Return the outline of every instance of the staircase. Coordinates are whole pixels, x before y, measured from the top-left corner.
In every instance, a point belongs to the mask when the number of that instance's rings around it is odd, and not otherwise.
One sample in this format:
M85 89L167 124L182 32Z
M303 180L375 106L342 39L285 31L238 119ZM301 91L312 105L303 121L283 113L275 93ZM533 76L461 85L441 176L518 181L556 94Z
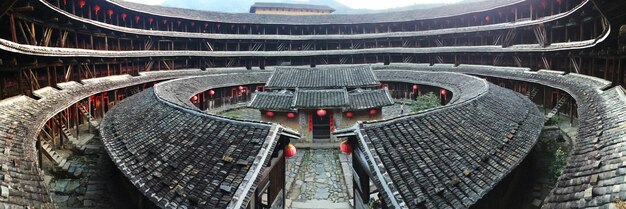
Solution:
M557 114L560 109L568 100L568 96L562 96L559 100L556 105L546 116L545 120L547 121L549 120Z
M68 174L72 176L73 177L80 177L83 173L83 169L80 167L68 161L68 159L59 154L47 140L40 140L42 150L45 156L53 162L55 169Z
M526 96L531 100L538 94L538 89L533 87L533 88L526 92Z
M79 104L79 109L82 114L88 119L90 126L97 130L99 125L99 124L95 119L90 113L87 109L85 105Z
M55 122L61 127L63 133L62 134L67 138L69 143L73 145L76 150L83 152L85 151L85 144L93 137L83 137L83 139L82 140L78 139L72 134L67 126L59 120L55 118Z

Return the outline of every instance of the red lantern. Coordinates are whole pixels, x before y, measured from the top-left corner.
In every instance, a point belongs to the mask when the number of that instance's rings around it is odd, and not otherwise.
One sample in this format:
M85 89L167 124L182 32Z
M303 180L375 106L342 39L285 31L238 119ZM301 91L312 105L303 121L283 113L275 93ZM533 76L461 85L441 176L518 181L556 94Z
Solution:
M64 5L67 5L67 0L62 1L64 2Z
M562 0L556 0L556 2L560 5L562 2Z
M295 146L291 144L290 144L286 147L285 152L285 156L286 158L290 158L296 155L297 150Z
M295 113L291 112L289 112L288 114L287 112L287 117L290 118L294 118L296 116Z
M238 88L239 90L243 90L244 89L243 86L239 86Z
M210 96L212 97L215 93L215 91L214 90L210 90L209 93Z
M345 116L349 118L353 117L353 113L351 112L347 112L346 111Z
M369 112L370 115L375 115L377 112L377 110L375 109L371 109Z
M443 88L440 92L441 95L446 95L446 90L444 89Z
M151 16L148 20L148 21L151 26L154 20Z
M140 16L136 16L135 19L137 23L138 23L141 18Z
M352 153L353 149L352 147L347 140L340 143L340 149L344 154L349 155Z
M326 110L322 109L320 109L316 111L316 113L319 117L323 117L327 114Z
M413 85L412 87L413 91L415 91L419 88L418 87L417 85Z
M190 23L193 28L195 26L195 22L192 22Z
M275 116L274 115L274 112L270 111L267 111L266 114L266 116L271 117Z
M101 7L99 5L95 5L94 8L96 14L98 14L99 10L100 12Z
M208 27L209 23L207 21L204 25L205 28Z
M86 5L86 1L84 0L80 0L79 2L79 6L81 9Z
M194 102L194 103L198 100L198 96L197 95L193 95L195 96L192 96L192 102Z
M110 8L107 12L107 13L111 18L112 16L114 13L115 12L111 9Z
M126 13L122 13L121 16L123 21L125 21L127 17L127 14Z
M491 17L490 16L486 16L485 19L488 24L491 20Z
M166 19L164 19L162 20L163 24L167 24L168 20Z

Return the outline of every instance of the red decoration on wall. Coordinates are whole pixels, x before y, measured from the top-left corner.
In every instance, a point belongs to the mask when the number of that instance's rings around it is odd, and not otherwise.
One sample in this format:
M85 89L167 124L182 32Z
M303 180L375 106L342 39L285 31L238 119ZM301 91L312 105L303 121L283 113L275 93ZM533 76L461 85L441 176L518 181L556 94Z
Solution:
M123 21L126 21L127 15L126 13L122 13L121 16Z
M376 109L370 109L369 112L369 114L373 116L374 115L378 112L377 111Z
M81 9L86 5L86 1L84 0L80 0L79 2L79 6Z
M323 117L327 114L326 110L322 109L320 109L316 111L316 113L319 117Z
M98 14L99 10L100 12L101 7L99 5L95 5L94 8L96 14Z
M353 149L352 147L347 140L340 143L340 149L344 154L349 155L352 153Z
M349 118L353 117L353 113L351 112L347 112L346 111L345 116Z
M308 132L312 132L313 126L313 114L311 114L310 116L309 114L308 123Z
M330 129L331 133L334 132L335 129L334 116L332 113L332 112L329 114L330 118L330 123L329 121L330 125Z
M115 12L111 9L110 8L107 12L107 15L108 13L109 17L113 17L112 16L114 13Z
M296 114L292 112L288 112L290 113L287 113L287 117L289 118L293 118L297 115Z
M213 90L209 90L209 95L212 97L215 93L215 91Z
M285 152L285 156L286 158L290 158L296 155L297 150L295 146L291 144L290 144L286 147Z
M138 23L141 18L140 16L135 16L135 19L137 23Z
M270 111L267 111L266 114L266 116L271 117L275 116L274 115L274 112Z
M446 93L447 93L445 89L442 89L440 92L441 95L446 95Z

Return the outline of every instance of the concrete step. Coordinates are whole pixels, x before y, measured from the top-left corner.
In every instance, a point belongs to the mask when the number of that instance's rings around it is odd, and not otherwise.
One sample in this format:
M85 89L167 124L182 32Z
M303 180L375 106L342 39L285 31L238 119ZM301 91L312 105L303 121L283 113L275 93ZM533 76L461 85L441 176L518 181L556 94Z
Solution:
M302 202L292 202L291 207L293 209L349 209L351 208L349 202L333 203L332 201L324 200L308 200L310 201Z

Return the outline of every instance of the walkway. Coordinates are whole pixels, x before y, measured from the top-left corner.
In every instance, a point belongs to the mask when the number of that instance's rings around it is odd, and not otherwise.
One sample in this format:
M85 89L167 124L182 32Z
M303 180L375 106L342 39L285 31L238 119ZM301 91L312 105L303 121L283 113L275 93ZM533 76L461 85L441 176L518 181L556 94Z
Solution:
M287 197L287 208L298 209L305 209L321 208L336 209L351 208L350 203L351 198L349 196L347 187L345 182L347 177L344 174L339 155L344 155L335 149L322 150L320 149L312 150L298 150L299 155L289 160L287 179L288 192Z

